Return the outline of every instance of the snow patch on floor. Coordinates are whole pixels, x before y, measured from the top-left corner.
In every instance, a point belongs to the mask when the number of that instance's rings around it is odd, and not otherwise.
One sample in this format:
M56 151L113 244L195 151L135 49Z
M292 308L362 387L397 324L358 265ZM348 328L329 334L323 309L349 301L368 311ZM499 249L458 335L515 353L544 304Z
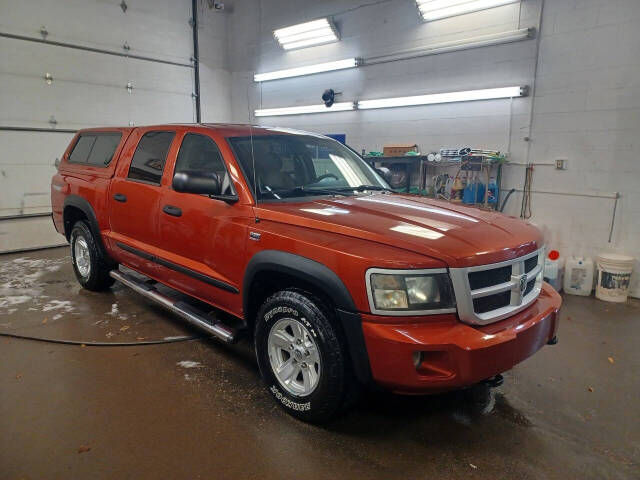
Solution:
M56 299L50 301L42 307L42 312L46 312L54 310L61 310L65 313L68 313L76 309L72 306L72 302L68 300L54 300Z
M28 303L32 304L27 310L39 310L42 303L48 303L41 310L48 311L52 309L62 309L65 313L74 310L70 301L63 305L46 300L47 296L43 294L45 285L40 278L46 273L54 272L60 269L62 265L71 261L69 256L59 259L37 259L22 257L4 261L0 261L0 314L11 315L19 310L11 307Z
M199 368L203 366L200 362L183 360L184 361L177 362L177 365L184 368Z

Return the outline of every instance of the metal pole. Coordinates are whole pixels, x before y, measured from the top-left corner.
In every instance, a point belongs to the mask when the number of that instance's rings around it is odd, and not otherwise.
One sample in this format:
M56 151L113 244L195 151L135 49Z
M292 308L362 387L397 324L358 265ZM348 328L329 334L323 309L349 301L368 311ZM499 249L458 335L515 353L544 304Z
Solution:
M609 237L608 243L612 243L612 235L613 235L616 212L618 200L620 196L619 192L615 192L615 198L612 216L612 218Z
M193 59L194 67L194 93L195 99L196 121L197 123L201 123L200 86L199 69L199 56L198 33L198 23L197 4L197 0L192 0L192 17L193 39L193 47L194 55Z

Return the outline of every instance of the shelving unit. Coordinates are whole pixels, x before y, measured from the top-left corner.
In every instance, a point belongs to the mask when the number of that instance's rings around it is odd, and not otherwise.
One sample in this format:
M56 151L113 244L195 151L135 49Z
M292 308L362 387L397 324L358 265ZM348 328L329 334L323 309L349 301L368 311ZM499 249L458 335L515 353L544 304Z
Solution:
M475 155L461 156L459 161L445 160L437 162L428 160L426 155L416 155L412 156L364 156L365 161L375 168L385 165L402 164L407 165L407 171L419 167L419 183L418 187L422 195L436 198L448 199L440 195L426 193L429 179L436 175L438 170L445 168L459 167L461 171L474 171L479 173L486 185L484 202L474 203L465 203L465 205L477 205L489 209L497 209L500 202L502 169L503 161L496 160L492 157ZM496 202L488 203L489 183L488 179L493 176L496 178L497 194ZM410 192L411 182L411 175L408 174L404 191Z

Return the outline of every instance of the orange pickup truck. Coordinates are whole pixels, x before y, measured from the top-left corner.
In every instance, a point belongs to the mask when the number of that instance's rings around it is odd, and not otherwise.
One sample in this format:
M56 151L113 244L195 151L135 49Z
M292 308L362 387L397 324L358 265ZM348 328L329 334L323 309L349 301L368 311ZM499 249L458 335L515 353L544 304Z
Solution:
M544 247L541 232L526 222L497 213L391 191L383 177L349 148L324 136L292 130L241 125L202 124L90 129L79 131L65 152L51 186L55 229L69 239L76 278L87 290L107 289L117 280L172 311L195 326L230 344L244 334L254 339L257 361L267 389L285 410L304 421L323 422L348 406L362 386L388 389L402 394L433 393L467 387L482 382L498 383L501 374L556 339L561 298L543 279ZM186 302L177 291L201 302ZM215 308L203 310L201 301Z

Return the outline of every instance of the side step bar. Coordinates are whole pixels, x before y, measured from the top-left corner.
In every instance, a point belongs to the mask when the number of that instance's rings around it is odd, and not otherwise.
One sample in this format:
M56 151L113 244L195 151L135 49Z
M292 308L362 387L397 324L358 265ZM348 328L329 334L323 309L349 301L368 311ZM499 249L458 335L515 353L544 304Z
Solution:
M204 313L184 302L177 301L157 291L158 290L147 282L142 282L118 270L113 270L109 273L111 277L129 287L138 293L156 302L172 312L180 316L192 325L213 335L220 339L226 343L233 343L237 338L237 334L236 330L219 322L212 322L212 320L206 317Z

